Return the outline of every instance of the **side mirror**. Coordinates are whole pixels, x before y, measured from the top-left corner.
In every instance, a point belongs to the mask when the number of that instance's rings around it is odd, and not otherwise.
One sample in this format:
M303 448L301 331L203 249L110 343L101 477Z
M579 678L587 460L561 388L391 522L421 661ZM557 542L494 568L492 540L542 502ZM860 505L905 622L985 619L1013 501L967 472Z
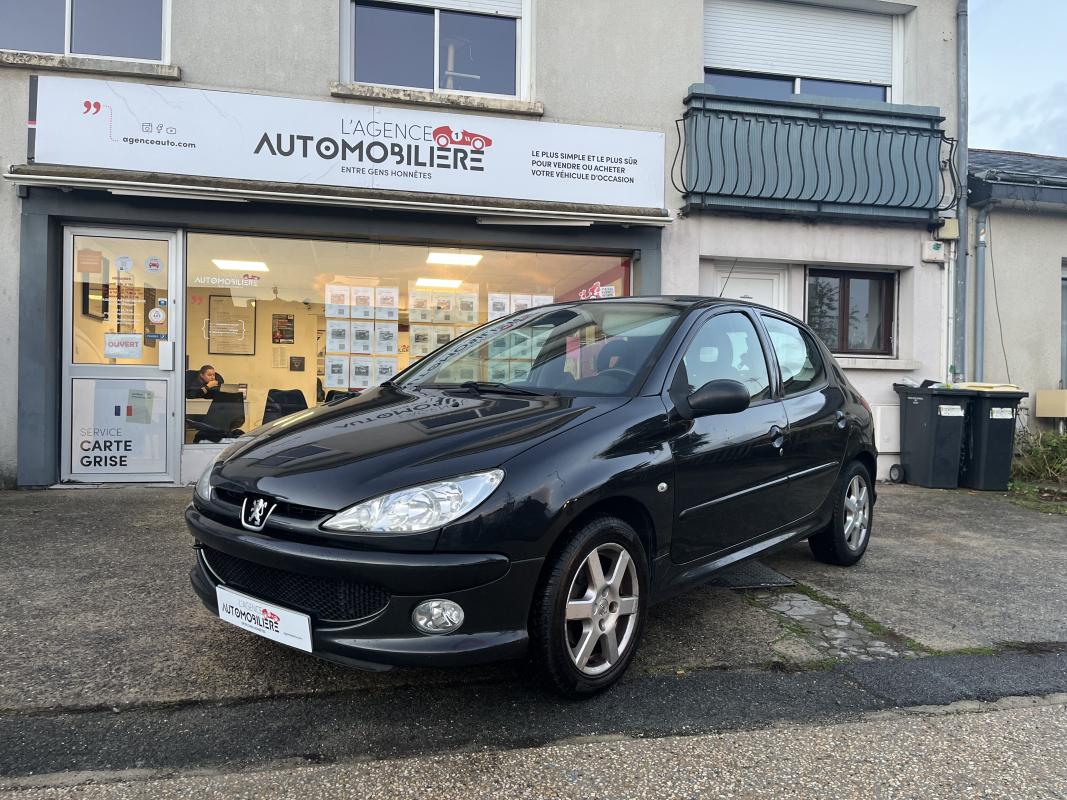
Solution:
M750 397L749 390L741 383L734 380L722 379L710 381L695 392L688 396L687 400L695 415L700 416L716 414L732 414L741 412L748 408L750 403Z

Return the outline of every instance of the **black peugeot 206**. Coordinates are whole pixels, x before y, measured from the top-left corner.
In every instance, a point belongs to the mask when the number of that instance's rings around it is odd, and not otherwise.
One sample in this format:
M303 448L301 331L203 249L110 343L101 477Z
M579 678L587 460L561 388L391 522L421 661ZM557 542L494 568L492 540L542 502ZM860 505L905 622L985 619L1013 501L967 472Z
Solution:
M439 349L379 387L281 418L234 442L204 471L185 516L198 552L191 583L209 609L231 623L329 660L376 671L395 665L465 665L529 654L554 689L570 697L588 696L617 682L633 658L651 605L705 582L718 571L805 538L821 561L848 567L862 558L871 536L876 456L871 410L809 328L787 315L748 303L696 297L643 297L563 303L531 309L485 325Z

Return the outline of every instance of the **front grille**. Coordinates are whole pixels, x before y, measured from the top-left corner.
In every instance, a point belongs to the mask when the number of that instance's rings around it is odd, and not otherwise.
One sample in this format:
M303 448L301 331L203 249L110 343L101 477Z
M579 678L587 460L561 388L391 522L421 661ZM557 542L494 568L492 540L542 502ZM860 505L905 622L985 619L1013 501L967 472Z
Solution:
M271 516L278 515L291 519L306 520L310 521L319 519L333 513L328 510L296 504L279 501ZM239 512L245 498L243 494L220 488L215 488L216 497L225 503L235 506Z
M374 615L386 606L390 598L389 592L378 586L333 578L325 578L300 574L262 565L201 545L201 552L211 571L229 587L238 590L243 590L252 596L307 613L324 622L352 622Z

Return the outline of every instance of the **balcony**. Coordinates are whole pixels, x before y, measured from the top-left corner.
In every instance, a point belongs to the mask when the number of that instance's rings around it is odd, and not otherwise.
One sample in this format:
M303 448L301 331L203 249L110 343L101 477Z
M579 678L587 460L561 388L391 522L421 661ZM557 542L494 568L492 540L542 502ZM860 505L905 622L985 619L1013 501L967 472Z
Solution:
M685 100L686 111L679 125L679 141L671 178L686 200L685 211L726 211L760 215L812 218L850 218L871 221L934 222L943 210L954 207L960 184L954 167L956 142L946 137L940 126L944 119L937 108L793 95L789 101L754 100L717 95L709 84L694 84Z

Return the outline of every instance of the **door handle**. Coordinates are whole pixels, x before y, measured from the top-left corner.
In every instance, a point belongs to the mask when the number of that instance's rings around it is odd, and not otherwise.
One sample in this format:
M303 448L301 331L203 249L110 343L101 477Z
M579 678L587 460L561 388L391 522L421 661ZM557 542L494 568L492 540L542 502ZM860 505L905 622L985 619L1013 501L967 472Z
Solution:
M844 412L839 409L836 413L837 426L842 429L844 429L846 425L846 418Z
M784 442L784 436L782 430L776 425L771 427L769 434L772 439L772 446L780 450L782 449Z

